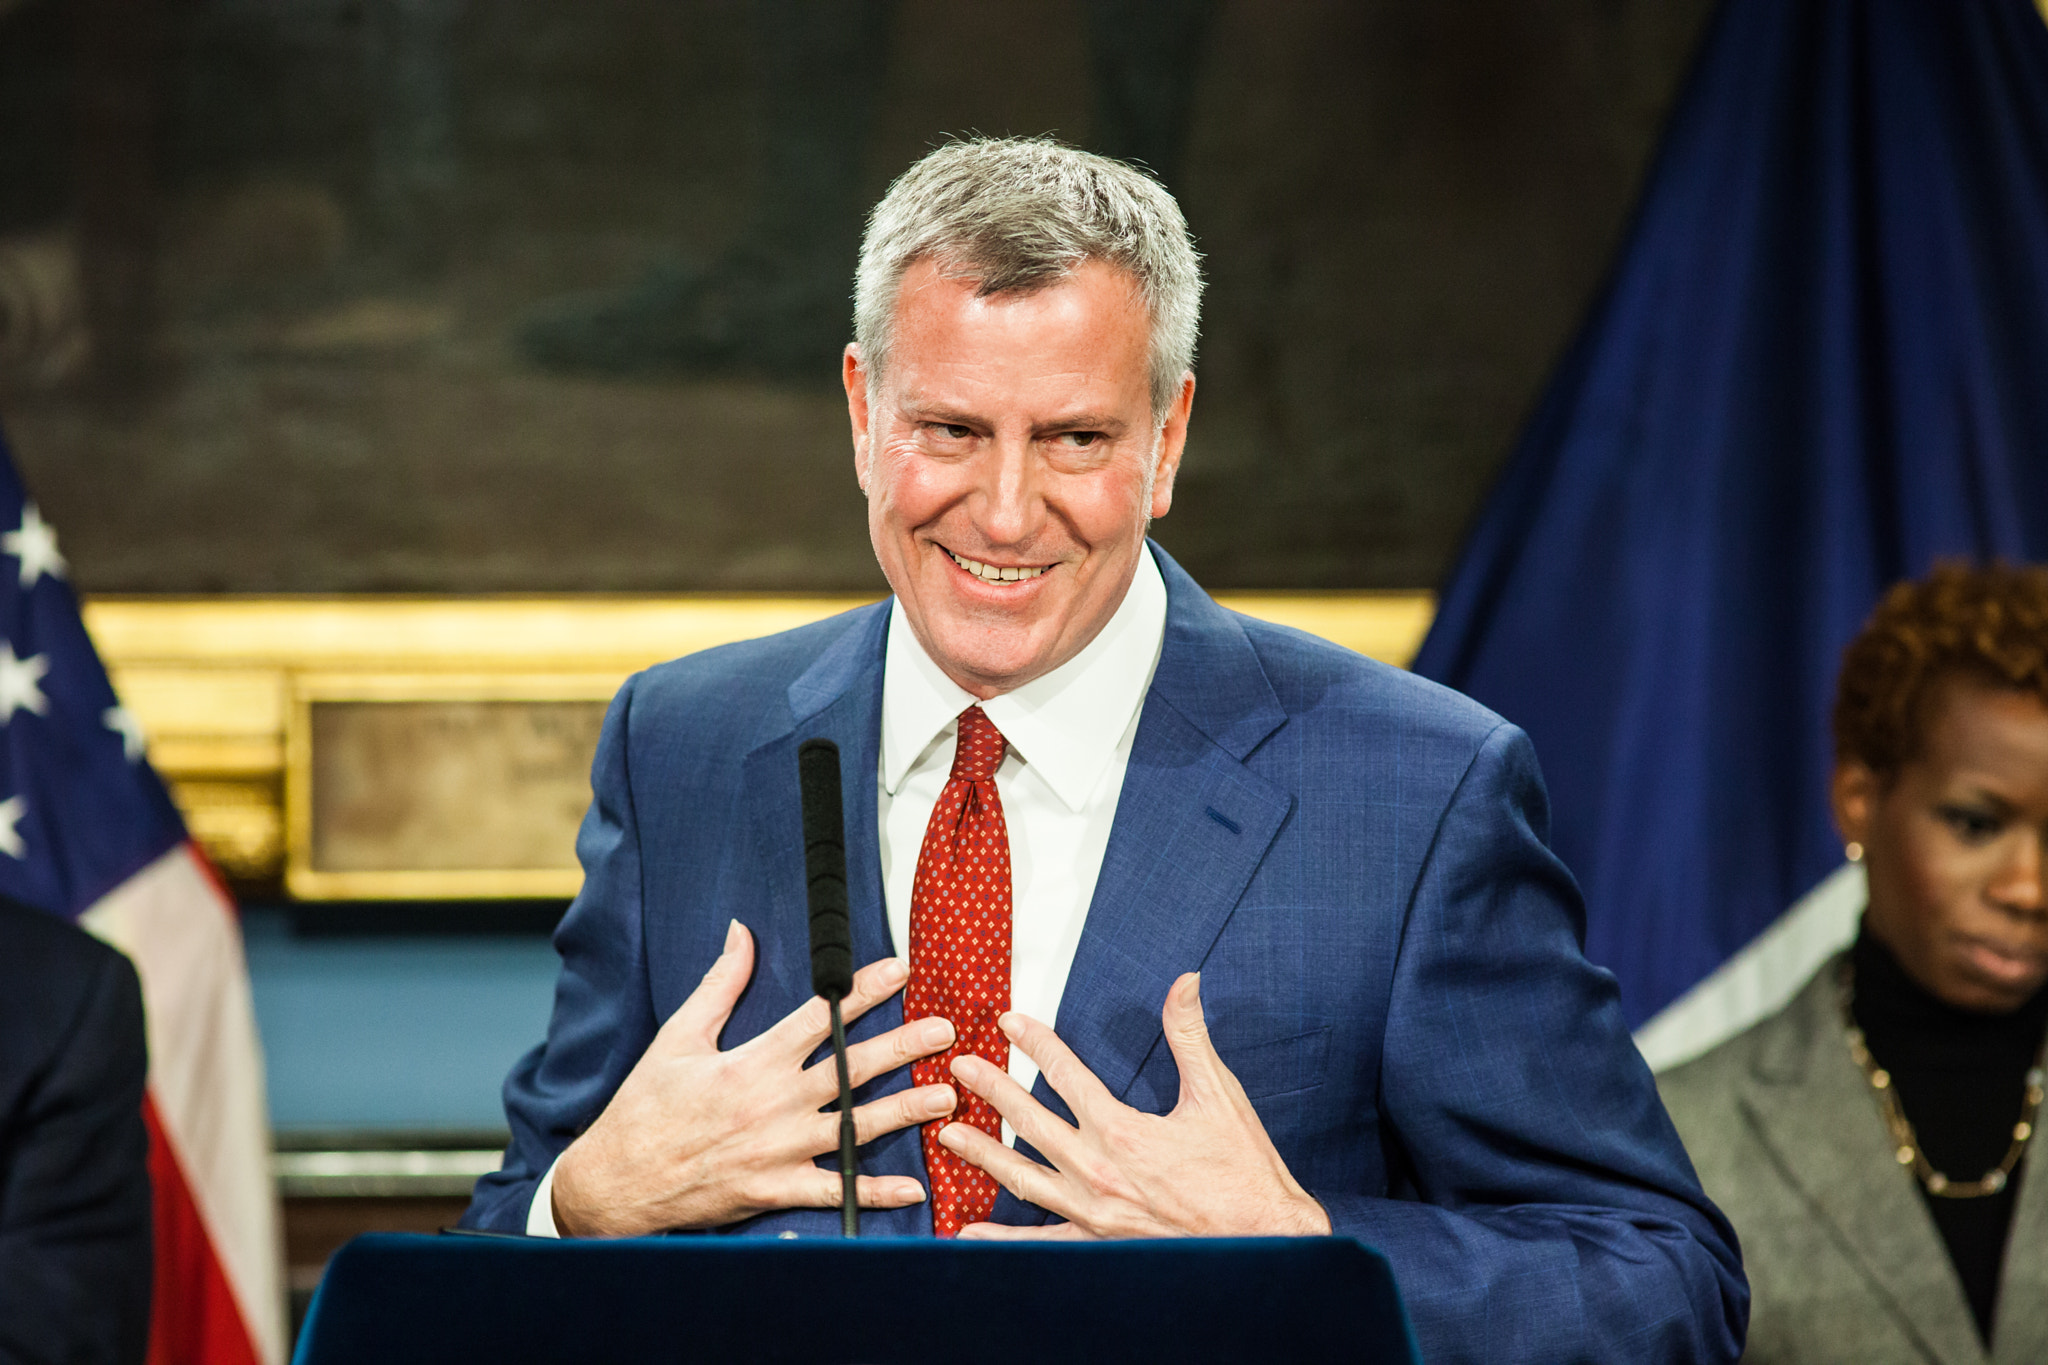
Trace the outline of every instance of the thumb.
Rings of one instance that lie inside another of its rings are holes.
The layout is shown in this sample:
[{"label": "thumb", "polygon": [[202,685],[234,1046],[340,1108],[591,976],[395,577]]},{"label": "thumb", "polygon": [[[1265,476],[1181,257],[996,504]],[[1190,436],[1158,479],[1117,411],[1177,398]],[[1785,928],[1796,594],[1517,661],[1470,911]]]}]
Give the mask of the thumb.
[{"label": "thumb", "polygon": [[1181,1077],[1181,1099],[1202,1098],[1213,1093],[1215,1081],[1224,1068],[1210,1036],[1199,992],[1200,974],[1190,972],[1179,977],[1169,991],[1162,1012],[1163,1032]]},{"label": "thumb", "polygon": [[662,1027],[659,1040],[681,1053],[716,1051],[718,1038],[751,977],[754,961],[754,946],[750,932],[735,919],[730,922],[723,949],[695,989]]}]

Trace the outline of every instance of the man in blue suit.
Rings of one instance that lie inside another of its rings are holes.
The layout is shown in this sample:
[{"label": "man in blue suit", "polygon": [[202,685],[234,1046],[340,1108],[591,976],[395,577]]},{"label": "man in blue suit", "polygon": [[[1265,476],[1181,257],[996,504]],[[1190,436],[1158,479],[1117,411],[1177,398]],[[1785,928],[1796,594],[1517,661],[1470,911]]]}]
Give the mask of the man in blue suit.
[{"label": "man in blue suit", "polygon": [[1168,508],[1191,413],[1198,268],[1176,205],[1132,169],[1038,140],[946,146],[899,179],[870,220],[845,371],[858,473],[892,600],[786,634],[694,655],[636,676],[613,703],[594,768],[595,800],[578,842],[587,882],[556,936],[563,967],[550,1034],[506,1082],[513,1143],[502,1171],[479,1182],[470,1225],[551,1235],[618,1235],[685,1229],[791,1236],[832,1231],[838,1179],[814,1159],[836,1147],[823,1002],[811,998],[795,748],[823,736],[842,750],[856,980],[848,1005],[865,1205],[875,1232],[1001,1238],[1345,1233],[1388,1254],[1428,1360],[1727,1360],[1739,1355],[1747,1298],[1731,1231],[1700,1190],[1623,1023],[1611,977],[1584,961],[1576,887],[1545,845],[1545,793],[1522,733],[1460,696],[1305,635],[1224,612],[1145,535]]}]

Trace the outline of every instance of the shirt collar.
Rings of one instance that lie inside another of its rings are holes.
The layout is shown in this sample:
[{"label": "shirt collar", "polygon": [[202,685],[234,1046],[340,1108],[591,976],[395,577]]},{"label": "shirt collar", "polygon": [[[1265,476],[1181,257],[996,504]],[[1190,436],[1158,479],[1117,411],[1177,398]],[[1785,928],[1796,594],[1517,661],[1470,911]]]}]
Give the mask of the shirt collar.
[{"label": "shirt collar", "polygon": [[[1148,547],[1121,604],[1103,630],[1075,657],[1044,676],[980,705],[1020,759],[1039,773],[1070,811],[1083,808],[1150,686],[1164,637],[1167,597],[1164,581]],[[881,739],[883,788],[893,796],[909,772],[976,699],[949,679],[921,646],[898,605],[893,603],[886,647]]]}]

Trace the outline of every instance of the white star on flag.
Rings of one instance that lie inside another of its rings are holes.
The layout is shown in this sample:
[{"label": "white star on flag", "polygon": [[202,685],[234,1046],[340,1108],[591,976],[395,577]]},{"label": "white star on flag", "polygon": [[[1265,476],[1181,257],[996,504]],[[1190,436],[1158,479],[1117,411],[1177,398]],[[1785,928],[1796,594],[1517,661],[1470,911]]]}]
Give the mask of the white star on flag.
[{"label": "white star on flag", "polygon": [[18,860],[24,859],[26,850],[25,841],[16,826],[25,817],[27,806],[24,796],[17,795],[0,802],[0,851]]},{"label": "white star on flag", "polygon": [[0,726],[9,723],[16,710],[25,709],[39,715],[46,714],[48,703],[38,684],[50,666],[47,655],[34,655],[26,659],[16,658],[11,642],[0,641]]},{"label": "white star on flag", "polygon": [[102,712],[102,720],[105,727],[121,736],[126,759],[132,763],[140,761],[146,750],[145,738],[138,718],[124,706],[117,705]]},{"label": "white star on flag", "polygon": [[55,530],[43,520],[35,503],[29,502],[24,505],[22,524],[17,530],[0,534],[0,550],[19,559],[20,587],[31,589],[43,575],[63,578],[68,568],[67,562],[58,550]]}]

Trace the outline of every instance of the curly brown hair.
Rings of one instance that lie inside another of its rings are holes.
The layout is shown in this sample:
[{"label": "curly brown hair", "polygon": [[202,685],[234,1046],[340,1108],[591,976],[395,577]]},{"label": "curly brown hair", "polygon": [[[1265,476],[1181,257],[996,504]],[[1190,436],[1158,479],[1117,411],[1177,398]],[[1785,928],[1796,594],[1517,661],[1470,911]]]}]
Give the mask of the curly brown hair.
[{"label": "curly brown hair", "polygon": [[2048,567],[1943,561],[1921,580],[1901,582],[1890,588],[1844,653],[1832,719],[1837,762],[1860,761],[1884,777],[1917,756],[1928,726],[1930,703],[1938,684],[1959,675],[2032,695],[2048,706]]}]

